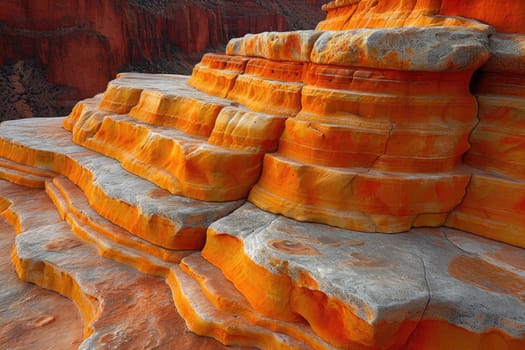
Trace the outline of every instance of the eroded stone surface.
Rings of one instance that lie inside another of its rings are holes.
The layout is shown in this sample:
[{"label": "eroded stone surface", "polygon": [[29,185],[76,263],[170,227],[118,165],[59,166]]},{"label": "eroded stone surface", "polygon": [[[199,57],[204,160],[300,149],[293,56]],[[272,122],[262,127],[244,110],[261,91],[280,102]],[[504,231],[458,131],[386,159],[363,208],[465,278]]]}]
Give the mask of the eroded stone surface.
[{"label": "eroded stone surface", "polygon": [[228,93],[232,89],[239,74],[243,73],[250,58],[239,56],[231,56],[215,54],[207,54],[202,57],[201,62],[194,67],[192,74],[188,81],[188,84],[211,95],[221,97],[227,97]]},{"label": "eroded stone surface", "polygon": [[308,62],[310,59],[310,53],[315,42],[322,33],[318,31],[296,31],[294,32],[268,32],[257,34],[248,34],[243,37],[230,40],[226,49],[226,53],[230,55],[236,55],[258,57],[280,61],[287,61]]},{"label": "eroded stone surface", "polygon": [[[213,337],[223,343],[271,348],[432,349],[521,349],[525,347],[523,250],[449,229],[414,229],[399,235],[368,234],[287,219],[247,204],[228,215],[244,202],[206,203],[175,196],[140,178],[144,178],[173,193],[214,201],[243,199],[255,183],[249,199],[259,207],[300,220],[320,222],[368,232],[399,232],[415,227],[448,225],[525,248],[525,188],[523,174],[523,34],[493,34],[523,32],[519,2],[457,1],[427,1],[337,0],[325,6],[329,16],[317,28],[338,30],[255,34],[230,41],[226,55],[207,54],[188,80],[183,76],[123,74],[108,86],[105,94],[80,103],[63,123],[76,142],[106,156],[72,145],[69,134],[47,119],[0,125],[0,157],[0,177],[33,187],[45,187],[60,215],[43,192],[0,182],[0,210],[19,235],[14,258],[20,276],[73,298],[85,318],[86,347],[155,347],[192,346],[193,338],[183,338],[176,344],[173,335],[185,328],[166,323],[173,310],[162,281],[96,256],[94,245],[100,254],[167,279],[175,305],[192,332]],[[203,257],[173,249],[197,249],[204,244],[204,231],[211,222]],[[9,160],[59,172],[78,186],[52,173],[42,173]],[[69,227],[94,247],[70,234]],[[113,316],[125,309],[127,319]],[[36,323],[48,324],[52,318],[44,317]]]},{"label": "eroded stone surface", "polygon": [[[317,29],[330,30],[337,30],[361,28],[382,28],[418,26],[457,26],[486,29],[487,25],[475,19],[478,19],[486,23],[497,24],[498,28],[510,30],[521,27],[520,23],[520,4],[501,4],[504,6],[498,6],[494,3],[488,3],[483,0],[474,0],[469,6],[458,0],[438,0],[432,1],[410,0],[399,3],[386,0],[334,0],[322,7],[327,13],[326,19],[318,24]],[[502,20],[492,14],[497,12],[510,21]]]},{"label": "eroded stone surface", "polygon": [[180,268],[199,283],[202,291],[209,301],[218,309],[222,311],[245,317],[253,324],[276,332],[285,334],[300,341],[313,349],[334,349],[334,347],[315,334],[307,324],[301,320],[297,322],[287,322],[265,316],[254,310],[243,295],[237,290],[231,282],[227,280],[219,269],[208,262],[199,254],[192,254],[181,261]]},{"label": "eroded stone surface", "polygon": [[[184,76],[153,76],[145,75],[144,90],[137,105],[126,115],[113,115],[102,112],[92,101],[77,109],[65,120],[64,125],[73,132],[73,140],[77,143],[120,161],[124,168],[139,176],[147,179],[174,194],[207,201],[231,201],[244,198],[260,175],[263,152],[274,151],[285,121],[283,116],[254,112],[245,107],[226,100],[208,96],[188,86]],[[117,79],[120,88],[134,90],[133,83],[140,80],[140,74],[127,74]],[[103,99],[113,99],[109,88]],[[298,94],[295,99],[296,105],[299,100]]]},{"label": "eroded stone surface", "polygon": [[[371,235],[314,224],[301,223],[261,211],[250,204],[246,204],[231,215],[213,224],[208,231],[208,240],[203,252],[204,257],[220,268],[258,311],[279,318],[287,318],[302,315],[319,335],[337,345],[348,346],[355,343],[370,347],[396,348],[406,343],[420,344],[432,329],[422,326],[427,322],[437,322],[442,329],[458,327],[465,330],[464,341],[476,342],[493,335],[509,348],[517,349],[524,345],[525,335],[524,303],[519,286],[525,282],[523,272],[515,267],[521,261],[512,258],[513,254],[521,255],[521,249],[489,241],[449,229],[414,229],[408,233],[389,236]],[[449,339],[451,347],[460,340]],[[475,264],[482,264],[488,268],[481,268]]]},{"label": "eroded stone surface", "polygon": [[171,286],[174,300],[177,308],[191,330],[198,334],[210,336],[227,345],[233,345],[256,346],[263,349],[306,349],[303,343],[283,334],[277,333],[249,322],[244,316],[233,313],[228,313],[222,312],[215,308],[202,292],[198,283],[179,269],[178,265],[172,268],[166,282]]},{"label": "eroded stone surface", "polygon": [[[70,329],[64,323],[77,327],[54,341],[52,348],[64,342],[66,348],[72,345],[81,349],[106,348],[131,349],[156,348],[221,349],[220,344],[208,338],[202,338],[187,332],[184,321],[179,316],[172,301],[170,290],[161,278],[145,275],[130,267],[99,256],[95,247],[75,236],[69,225],[60,220],[59,212],[34,211],[35,190],[8,184],[4,186],[16,187],[19,192],[9,191],[4,187],[0,193],[11,201],[19,217],[33,217],[17,237],[12,258],[20,278],[59,293],[73,300],[82,315],[83,325],[75,322],[75,317],[60,300],[50,301],[56,309],[50,312],[45,297],[46,293],[32,292],[26,295],[29,299],[16,310],[17,320],[8,326],[3,325],[0,330],[7,335],[17,336],[19,331],[37,329],[31,334],[21,335],[19,339],[14,338],[7,343],[16,346],[46,340]],[[34,313],[49,311],[49,315],[21,317],[28,305],[38,297],[42,304],[34,307]],[[2,244],[7,236],[14,240],[14,235],[1,220]],[[46,335],[40,333],[37,327],[62,328]],[[9,297],[16,297],[17,288],[3,289]],[[37,205],[53,204],[49,198],[41,197]],[[13,307],[9,305],[5,312],[6,321],[10,317]],[[38,222],[35,217],[44,217],[48,219],[47,225]],[[40,348],[46,348],[46,342],[38,344]],[[128,262],[137,257],[128,255]],[[4,244],[2,251],[12,245]],[[65,314],[55,314],[59,310],[63,310]],[[85,331],[82,341],[82,327]],[[40,289],[33,287],[36,292]],[[5,181],[0,181],[3,186]]]},{"label": "eroded stone surface", "polygon": [[523,70],[525,59],[523,48],[525,38],[524,34],[497,34],[490,37],[491,58],[477,74],[473,90],[479,105],[479,122],[473,131],[469,139],[471,147],[465,155],[465,163],[484,171],[474,172],[466,197],[460,206],[454,211],[449,219],[450,225],[463,230],[474,232],[486,237],[525,247],[525,205],[525,125],[523,116],[525,115],[525,75]]},{"label": "eroded stone surface", "polygon": [[292,217],[299,220],[320,222],[345,228],[369,232],[384,232],[388,233],[405,231],[414,226],[438,226],[443,224],[449,212],[462,202],[470,177],[467,171],[432,174],[395,173],[376,171],[360,168],[337,168],[302,163],[278,154],[270,154],[265,157],[263,175],[250,194],[249,200],[262,209]]},{"label": "eroded stone surface", "polygon": [[[2,347],[8,349],[26,349],[30,348],[47,349],[76,349],[82,341],[83,322],[75,306],[67,299],[57,294],[27,283],[20,281],[10,260],[11,253],[15,237],[15,230],[0,217],[0,272],[2,284],[0,288],[0,336]],[[60,333],[60,337],[55,336]]]},{"label": "eroded stone surface", "polygon": [[73,236],[68,225],[63,223],[52,226],[47,226],[20,234],[17,238],[14,260],[21,278],[53,290],[72,298],[82,312],[86,325],[85,338],[79,349],[106,348],[136,348],[173,347],[203,349],[220,349],[220,345],[210,339],[203,339],[185,331],[184,323],[173,306],[169,289],[162,279],[144,275],[129,267],[98,256],[96,249]]},{"label": "eroded stone surface", "polygon": [[166,276],[170,267],[174,263],[179,263],[182,258],[192,253],[192,251],[184,250],[171,250],[152,244],[133,235],[102,217],[92,209],[80,189],[64,177],[60,176],[51,181],[46,183],[46,192],[54,203],[61,216],[71,227],[73,232],[82,239],[93,244],[98,248],[100,255],[128,264],[143,272],[159,276]]},{"label": "eroded stone surface", "polygon": [[33,188],[38,188],[43,189],[45,185],[45,182],[57,174],[53,172],[25,166],[22,164],[14,162],[4,158],[0,158],[0,178],[1,178],[20,185]]},{"label": "eroded stone surface", "polygon": [[60,222],[61,220],[53,204],[42,190],[23,187],[4,180],[0,179],[0,201],[5,203],[4,208],[0,207],[0,217],[4,218],[15,230],[17,234],[38,227]]},{"label": "eroded stone surface", "polygon": [[99,214],[143,239],[167,248],[186,249],[195,249],[203,245],[205,229],[210,223],[227,214],[242,204],[242,201],[219,203],[203,202],[184,197],[174,196],[149,182],[124,170],[117,161],[76,145],[71,140],[71,134],[61,128],[62,118],[11,121],[0,125],[0,156],[25,164],[55,171],[66,176],[86,193],[89,203]]}]

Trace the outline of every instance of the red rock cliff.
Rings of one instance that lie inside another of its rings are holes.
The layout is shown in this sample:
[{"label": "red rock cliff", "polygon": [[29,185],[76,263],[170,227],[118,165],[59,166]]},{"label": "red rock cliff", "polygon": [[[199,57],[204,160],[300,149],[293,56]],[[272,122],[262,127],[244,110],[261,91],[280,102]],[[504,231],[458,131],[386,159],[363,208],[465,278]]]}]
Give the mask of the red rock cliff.
[{"label": "red rock cliff", "polygon": [[252,32],[294,29],[300,26],[312,27],[323,15],[321,8],[322,1],[289,1],[285,3],[274,1],[152,1],[130,0],[91,1],[83,0],[54,1],[46,0],[18,1],[4,1],[0,3],[0,65],[12,65],[19,61],[32,61],[44,67],[47,79],[51,84],[69,87],[75,90],[67,97],[63,97],[59,104],[71,105],[73,101],[90,96],[104,90],[107,83],[122,67],[129,65],[147,65],[156,60],[177,61],[180,53],[198,55],[208,48],[219,46],[230,38]]}]

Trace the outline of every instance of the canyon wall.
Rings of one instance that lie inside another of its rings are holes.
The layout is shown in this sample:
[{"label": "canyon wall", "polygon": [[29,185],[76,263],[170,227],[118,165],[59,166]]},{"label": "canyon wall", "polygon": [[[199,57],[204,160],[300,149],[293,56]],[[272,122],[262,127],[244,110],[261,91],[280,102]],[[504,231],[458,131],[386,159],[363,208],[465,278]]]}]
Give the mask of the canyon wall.
[{"label": "canyon wall", "polygon": [[[280,2],[276,1],[162,1],[121,0],[101,1],[72,0],[64,1],[36,0],[32,1],[2,1],[0,6],[0,63],[5,68],[0,74],[3,79],[0,100],[0,114],[5,119],[36,116],[51,116],[67,113],[75,102],[104,90],[107,83],[120,70],[136,70],[154,72],[187,73],[205,50],[219,50],[229,38],[262,31],[313,28],[316,22],[322,18],[321,0]],[[14,65],[19,61],[44,75],[50,86],[46,89],[53,98],[42,98],[37,94],[30,94],[23,98],[14,98],[17,88],[12,84]],[[14,100],[23,107],[16,109],[6,109]],[[51,105],[49,113],[44,113],[43,108],[34,106]]]}]

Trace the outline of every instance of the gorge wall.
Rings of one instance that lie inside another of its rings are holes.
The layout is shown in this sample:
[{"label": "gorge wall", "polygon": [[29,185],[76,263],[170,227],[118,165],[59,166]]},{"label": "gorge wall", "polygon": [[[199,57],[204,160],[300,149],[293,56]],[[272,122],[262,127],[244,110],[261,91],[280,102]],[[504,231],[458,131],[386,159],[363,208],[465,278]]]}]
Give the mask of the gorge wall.
[{"label": "gorge wall", "polygon": [[[4,120],[28,117],[62,115],[67,114],[73,105],[80,99],[92,96],[104,89],[107,83],[118,71],[131,70],[154,72],[189,73],[201,54],[208,49],[219,50],[230,38],[263,31],[276,30],[281,31],[314,27],[323,15],[321,8],[323,1],[316,0],[304,1],[212,1],[122,0],[100,1],[71,0],[58,2],[46,0],[30,1],[5,1],[0,4],[0,63],[0,114]],[[24,76],[30,74],[39,92],[34,92],[29,82],[23,84]]]}]

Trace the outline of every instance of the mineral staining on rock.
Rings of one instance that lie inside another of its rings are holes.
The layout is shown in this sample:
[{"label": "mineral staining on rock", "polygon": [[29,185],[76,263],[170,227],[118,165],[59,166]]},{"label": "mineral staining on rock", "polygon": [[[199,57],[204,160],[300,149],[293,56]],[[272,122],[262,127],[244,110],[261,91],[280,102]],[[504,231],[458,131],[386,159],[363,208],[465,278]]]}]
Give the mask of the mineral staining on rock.
[{"label": "mineral staining on rock", "polygon": [[[401,2],[354,0],[326,4],[327,18],[311,31],[252,34],[230,41],[225,54],[206,54],[189,77],[123,73],[110,83],[104,93],[79,103],[67,118],[14,121],[0,124],[0,177],[14,183],[0,182],[0,213],[19,233],[12,258],[20,277],[71,297],[84,317],[84,346],[127,347],[130,341],[140,347],[164,346],[206,348],[219,346],[217,342],[188,334],[179,338],[182,322],[174,307],[192,332],[231,345],[289,349],[520,349],[525,347],[524,256],[525,241],[524,112],[523,30],[516,19],[519,4],[501,6],[510,22],[491,21],[485,1],[476,0],[472,18],[467,18],[464,6],[452,0]],[[148,311],[146,324],[137,321],[143,308]],[[36,194],[34,204],[20,199],[29,193]],[[88,267],[97,265],[97,275],[88,279]],[[160,309],[148,308],[146,298],[157,301]],[[165,278],[171,292],[167,295],[160,278]],[[115,275],[128,286],[112,283]],[[117,263],[131,265],[148,276]],[[129,307],[129,316],[118,311]],[[32,210],[45,202],[40,211]]]}]

